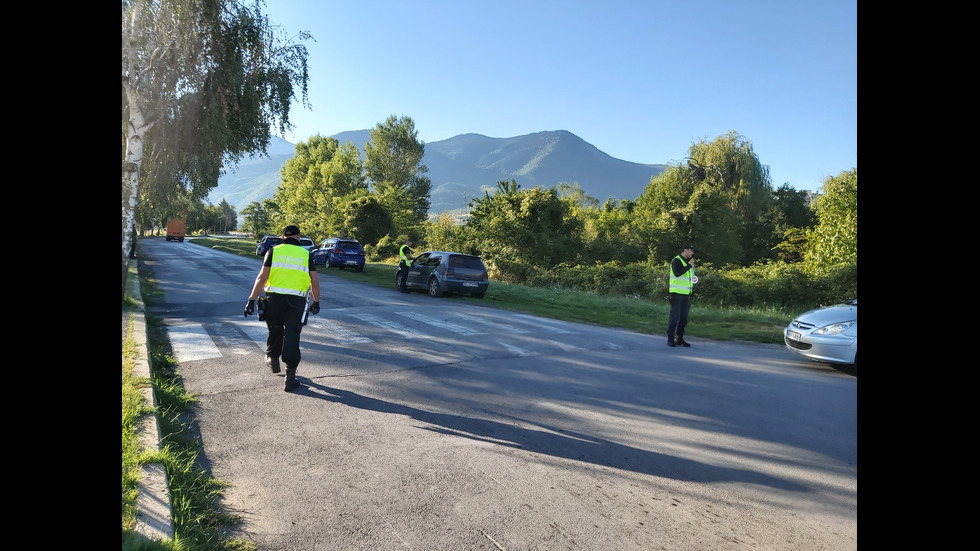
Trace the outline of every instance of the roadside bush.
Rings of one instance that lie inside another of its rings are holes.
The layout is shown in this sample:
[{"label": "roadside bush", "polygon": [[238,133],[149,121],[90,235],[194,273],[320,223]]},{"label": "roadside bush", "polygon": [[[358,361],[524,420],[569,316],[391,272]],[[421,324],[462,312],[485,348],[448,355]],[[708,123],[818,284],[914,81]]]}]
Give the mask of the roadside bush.
[{"label": "roadside bush", "polygon": [[[856,297],[856,265],[840,265],[820,276],[808,275],[798,263],[770,262],[742,268],[737,267],[715,268],[709,263],[695,265],[695,271],[699,280],[695,287],[694,301],[700,304],[719,307],[764,308],[799,310],[840,302]],[[590,265],[559,264],[550,270],[535,270],[523,264],[517,271],[515,265],[508,266],[512,274],[528,278],[522,282],[528,285],[593,293],[599,295],[626,296],[656,301],[666,299],[668,295],[668,264],[656,265],[649,262],[622,264],[613,262]]]}]

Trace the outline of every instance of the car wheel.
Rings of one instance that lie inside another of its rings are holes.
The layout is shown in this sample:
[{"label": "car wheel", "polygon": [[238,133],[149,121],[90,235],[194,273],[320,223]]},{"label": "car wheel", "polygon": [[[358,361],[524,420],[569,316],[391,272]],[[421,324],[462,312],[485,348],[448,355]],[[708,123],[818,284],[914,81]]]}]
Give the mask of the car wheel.
[{"label": "car wheel", "polygon": [[430,277],[428,285],[428,289],[430,296],[435,297],[441,297],[443,294],[443,290],[442,290],[438,280],[436,277]]}]

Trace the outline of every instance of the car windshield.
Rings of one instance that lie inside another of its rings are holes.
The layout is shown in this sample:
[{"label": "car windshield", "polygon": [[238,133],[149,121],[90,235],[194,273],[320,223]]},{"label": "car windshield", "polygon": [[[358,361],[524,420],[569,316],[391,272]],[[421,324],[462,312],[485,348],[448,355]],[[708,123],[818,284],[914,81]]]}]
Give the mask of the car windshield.
[{"label": "car windshield", "polygon": [[480,258],[473,256],[453,255],[450,260],[450,267],[460,267],[480,270],[484,270],[485,268]]},{"label": "car windshield", "polygon": [[266,238],[266,243],[274,245],[280,244],[282,242],[281,238],[276,237],[274,238]]}]

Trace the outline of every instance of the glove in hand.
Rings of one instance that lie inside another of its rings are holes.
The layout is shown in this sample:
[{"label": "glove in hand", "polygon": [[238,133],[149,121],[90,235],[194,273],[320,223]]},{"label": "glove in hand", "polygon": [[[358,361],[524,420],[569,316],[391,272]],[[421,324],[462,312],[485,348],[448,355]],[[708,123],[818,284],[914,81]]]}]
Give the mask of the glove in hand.
[{"label": "glove in hand", "polygon": [[251,314],[254,314],[255,310],[255,300],[249,299],[244,309],[244,316],[246,317]]},{"label": "glove in hand", "polygon": [[320,310],[320,305],[318,301],[313,301],[315,302],[312,302],[309,308],[309,313],[313,315],[317,314]]}]

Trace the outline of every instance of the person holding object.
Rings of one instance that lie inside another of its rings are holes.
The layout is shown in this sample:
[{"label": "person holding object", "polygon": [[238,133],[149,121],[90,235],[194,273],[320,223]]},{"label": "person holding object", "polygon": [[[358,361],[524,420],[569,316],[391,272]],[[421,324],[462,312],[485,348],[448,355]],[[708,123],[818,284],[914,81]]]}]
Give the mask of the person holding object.
[{"label": "person holding object", "polygon": [[667,331],[668,346],[673,347],[677,346],[690,347],[683,337],[687,326],[691,295],[693,288],[693,284],[697,282],[692,261],[695,251],[694,246],[690,244],[685,246],[680,254],[671,260],[669,271],[669,297],[670,307]]},{"label": "person holding object", "polygon": [[409,238],[399,249],[399,276],[400,292],[409,293],[407,285],[407,277],[409,268],[413,255],[411,248],[414,244],[413,240]]},{"label": "person holding object", "polygon": [[286,367],[284,391],[290,392],[300,387],[295,378],[297,368],[301,358],[299,341],[307,305],[307,295],[311,293],[312,303],[309,307],[309,314],[317,314],[319,310],[320,288],[315,264],[309,251],[299,245],[300,229],[295,225],[288,225],[282,232],[283,242],[267,251],[244,310],[245,317],[255,312],[255,301],[264,289],[267,298],[264,315],[268,333],[265,363],[273,373],[280,373],[280,356]]}]

